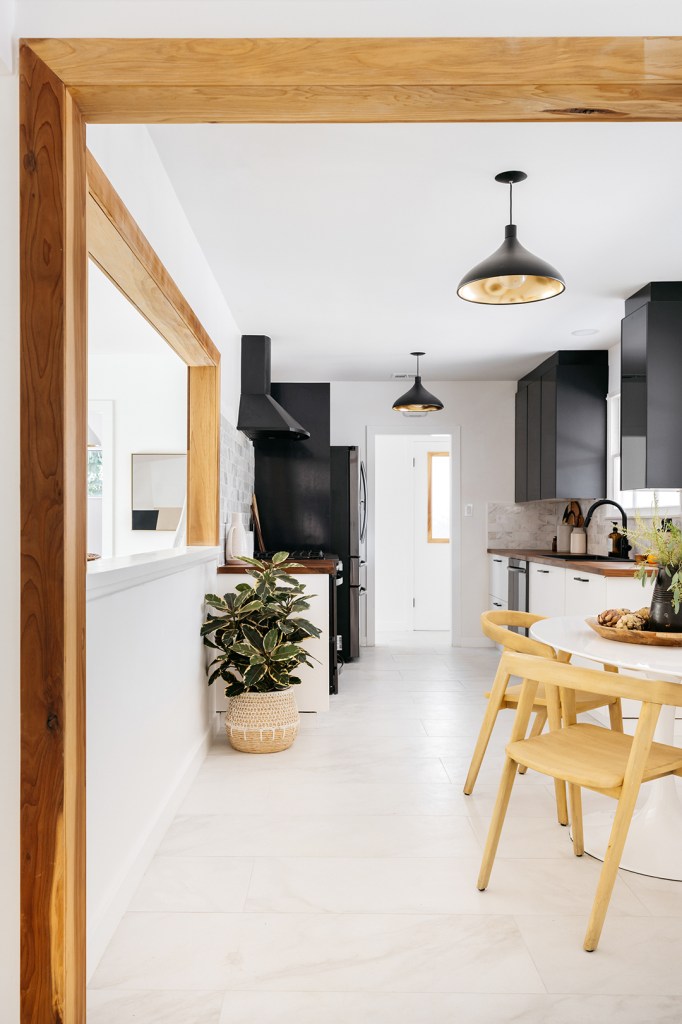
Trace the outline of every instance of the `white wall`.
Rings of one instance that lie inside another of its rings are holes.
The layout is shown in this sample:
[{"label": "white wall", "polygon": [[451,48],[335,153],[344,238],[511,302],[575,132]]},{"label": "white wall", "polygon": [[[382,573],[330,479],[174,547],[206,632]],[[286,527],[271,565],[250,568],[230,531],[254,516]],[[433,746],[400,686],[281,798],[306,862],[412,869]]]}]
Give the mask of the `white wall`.
[{"label": "white wall", "polygon": [[223,413],[232,424],[236,424],[240,386],[240,331],[202,251],[165,170],[147,128],[141,125],[89,125],[87,129],[87,144],[163,262],[211,338],[221,352],[221,403]]},{"label": "white wall", "polygon": [[[491,501],[512,501],[514,494],[514,408],[515,382],[438,381],[432,389],[444,403],[444,411],[421,418],[405,417],[390,408],[401,388],[395,382],[331,383],[331,443],[338,445],[359,445],[368,465],[370,497],[373,493],[373,452],[367,450],[367,438],[386,433],[407,434],[447,433],[452,435],[453,473],[453,527],[452,548],[453,570],[453,644],[481,643],[479,615],[487,607],[486,502]],[[367,552],[369,564],[368,589],[373,586],[373,551],[370,543]],[[473,516],[462,518],[462,507],[468,503],[473,504]],[[368,594],[368,619],[372,603],[372,594]],[[461,455],[457,456],[457,442],[461,436]],[[370,525],[373,513],[370,508]]]},{"label": "white wall", "polygon": [[[89,572],[87,614],[87,746],[88,970],[91,975],[208,748],[210,721],[204,650],[199,635],[204,613],[203,597],[214,581],[215,553],[204,549],[195,555],[208,559],[159,578],[144,579],[128,589],[115,589],[119,572]],[[179,565],[185,556],[177,552]],[[157,571],[153,562],[149,575]]]},{"label": "white wall", "polygon": [[19,645],[19,400],[18,169],[18,83],[16,77],[0,77],[0,225],[0,307],[2,314],[0,333],[0,478],[2,482],[2,500],[0,504],[0,641],[4,682],[0,689],[0,720],[4,724],[0,758],[0,880],[0,1004],[3,1019],[12,1024],[19,1018]]}]

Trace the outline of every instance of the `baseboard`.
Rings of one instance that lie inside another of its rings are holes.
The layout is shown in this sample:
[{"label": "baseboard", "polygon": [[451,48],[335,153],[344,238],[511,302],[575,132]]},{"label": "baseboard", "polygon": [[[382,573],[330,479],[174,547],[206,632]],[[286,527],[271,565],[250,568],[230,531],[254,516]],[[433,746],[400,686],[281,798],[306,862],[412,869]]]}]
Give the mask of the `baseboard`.
[{"label": "baseboard", "polygon": [[126,911],[131,899],[151,862],[165,833],[187,793],[206,757],[211,741],[211,731],[210,727],[204,734],[194,751],[187,757],[172,781],[148,828],[112,883],[100,906],[93,914],[93,919],[87,921],[87,968],[88,980],[92,977],[107,946]]}]

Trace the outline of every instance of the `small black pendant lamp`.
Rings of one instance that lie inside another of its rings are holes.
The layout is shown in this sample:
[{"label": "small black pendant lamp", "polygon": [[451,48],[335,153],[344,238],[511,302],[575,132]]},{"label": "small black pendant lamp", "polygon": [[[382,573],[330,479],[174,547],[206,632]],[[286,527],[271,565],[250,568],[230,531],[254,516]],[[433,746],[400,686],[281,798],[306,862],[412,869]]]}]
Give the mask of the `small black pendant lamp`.
[{"label": "small black pendant lamp", "polygon": [[443,410],[443,403],[422,386],[419,371],[419,358],[425,354],[424,352],[411,352],[410,355],[417,357],[417,370],[413,386],[393,403],[393,410],[404,412],[429,412]]},{"label": "small black pendant lamp", "polygon": [[512,217],[512,185],[526,179],[527,175],[521,171],[504,171],[495,176],[496,181],[509,185],[509,198],[510,208],[509,223],[505,228],[505,240],[494,253],[467,273],[458,286],[457,294],[466,301],[482,304],[508,304],[537,302],[561,294],[565,289],[565,281],[554,268],[525,249],[517,239],[517,229]]}]

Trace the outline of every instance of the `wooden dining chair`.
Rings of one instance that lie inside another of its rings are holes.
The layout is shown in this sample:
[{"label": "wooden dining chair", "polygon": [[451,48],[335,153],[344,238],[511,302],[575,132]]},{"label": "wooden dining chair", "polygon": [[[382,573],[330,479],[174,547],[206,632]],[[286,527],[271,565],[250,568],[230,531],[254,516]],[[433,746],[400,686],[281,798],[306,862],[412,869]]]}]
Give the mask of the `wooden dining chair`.
[{"label": "wooden dining chair", "polygon": [[[652,741],[662,705],[682,707],[682,683],[643,679],[563,664],[543,658],[515,653],[505,653],[502,658],[503,672],[523,678],[522,687],[485,848],[478,883],[480,891],[487,888],[517,770],[521,765],[568,784],[570,800],[574,854],[580,857],[584,853],[581,795],[582,786],[618,800],[616,812],[584,941],[584,949],[591,952],[597,948],[641,784],[670,775],[682,775],[682,749]],[[628,698],[641,702],[641,712],[634,737],[598,725],[576,722],[576,698],[588,692],[619,700]],[[525,736],[540,685],[560,688],[563,723],[543,735]]]},{"label": "wooden dining chair", "polygon": [[[466,796],[472,793],[500,710],[517,708],[522,684],[510,684],[510,676],[504,669],[500,660],[491,690],[486,695],[488,702],[464,786]],[[503,652],[512,651],[546,658],[554,661],[556,657],[554,650],[548,646],[509,629],[510,626],[529,628],[544,617],[517,611],[486,611],[481,616],[482,629],[485,635],[503,648]],[[538,688],[533,708],[535,717],[531,731],[532,736],[540,735],[549,717],[558,726],[561,714],[558,690],[552,687],[546,693],[543,686]],[[578,714],[608,705],[611,727],[620,732],[624,731],[620,701],[599,694],[580,694],[576,702],[576,710]],[[565,785],[558,781],[555,786],[557,806],[557,815],[560,825],[568,824],[568,812]],[[523,774],[526,769],[522,766],[519,770]]]}]

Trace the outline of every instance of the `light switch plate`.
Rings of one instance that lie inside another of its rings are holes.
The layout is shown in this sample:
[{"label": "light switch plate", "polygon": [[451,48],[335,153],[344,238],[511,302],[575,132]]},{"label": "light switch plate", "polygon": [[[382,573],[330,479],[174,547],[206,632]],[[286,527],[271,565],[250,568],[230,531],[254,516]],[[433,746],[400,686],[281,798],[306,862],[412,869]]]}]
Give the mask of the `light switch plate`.
[{"label": "light switch plate", "polygon": [[464,517],[473,517],[473,504],[468,503],[464,505]]}]

